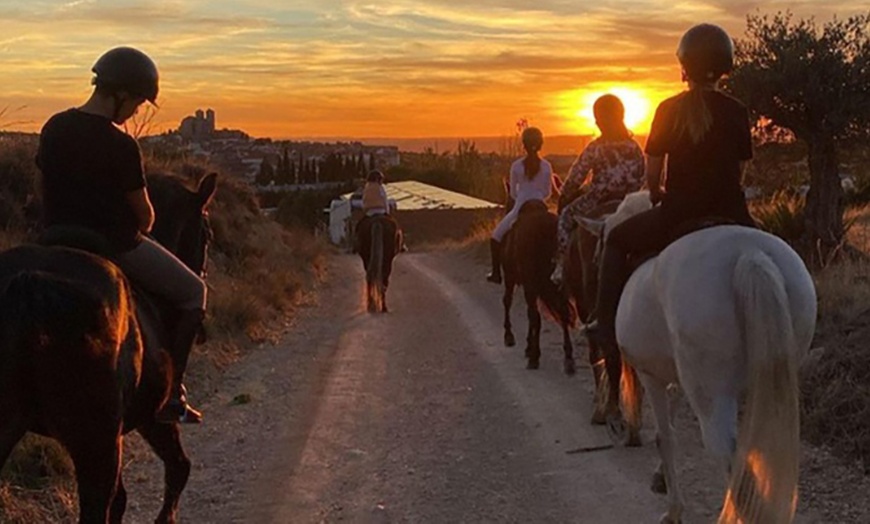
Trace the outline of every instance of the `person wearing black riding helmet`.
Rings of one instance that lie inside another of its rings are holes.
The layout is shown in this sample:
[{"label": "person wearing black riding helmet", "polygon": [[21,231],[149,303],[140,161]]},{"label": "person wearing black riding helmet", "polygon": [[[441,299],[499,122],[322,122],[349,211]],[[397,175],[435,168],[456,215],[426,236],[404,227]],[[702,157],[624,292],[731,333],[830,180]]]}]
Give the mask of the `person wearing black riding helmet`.
[{"label": "person wearing black riding helmet", "polygon": [[41,131],[36,162],[42,173],[41,188],[44,226],[73,226],[86,228],[103,235],[110,250],[109,254],[130,279],[174,306],[178,313],[168,350],[173,362],[174,373],[171,396],[158,416],[162,422],[200,423],[202,415],[188,404],[182,382],[191,348],[201,328],[206,302],[206,289],[204,281],[173,255],[148,236],[154,222],[154,211],[149,198],[140,151],[136,140],[117,127],[132,117],[144,102],[155,104],[159,90],[159,74],[155,64],[144,52],[128,47],[117,47],[103,54],[92,67],[94,91],[82,106],[66,110],[51,117]]},{"label": "person wearing black riding helmet", "polygon": [[[748,211],[741,185],[744,164],[752,157],[750,122],[747,109],[742,103],[718,90],[719,80],[733,69],[734,44],[723,28],[710,24],[699,24],[688,30],[679,43],[677,56],[682,67],[682,80],[688,83],[688,90],[662,102],[657,109],[646,145],[646,176],[652,203],[661,205],[631,218],[613,228],[607,235],[600,268],[597,320],[587,327],[587,332],[612,347],[616,343],[614,323],[619,299],[628,276],[627,257],[632,254],[650,253],[664,249],[678,226],[706,217],[719,217],[740,225],[755,226]],[[661,181],[666,172],[663,189]]]}]

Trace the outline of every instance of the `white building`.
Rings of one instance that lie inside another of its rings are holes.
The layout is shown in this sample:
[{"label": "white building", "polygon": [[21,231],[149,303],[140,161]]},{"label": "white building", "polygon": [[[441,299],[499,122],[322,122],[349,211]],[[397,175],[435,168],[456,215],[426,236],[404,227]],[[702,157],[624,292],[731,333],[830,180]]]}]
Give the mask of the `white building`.
[{"label": "white building", "polygon": [[[433,240],[436,235],[433,231],[440,228],[445,237],[462,237],[473,224],[483,214],[487,215],[500,212],[500,205],[470,196],[415,181],[406,181],[385,184],[386,193],[391,202],[395,202],[396,215],[409,241],[422,240]],[[329,235],[333,244],[340,245],[348,241],[353,230],[354,215],[358,216],[362,213],[354,210],[361,208],[361,192],[345,194],[332,201],[328,210],[329,216]]]}]

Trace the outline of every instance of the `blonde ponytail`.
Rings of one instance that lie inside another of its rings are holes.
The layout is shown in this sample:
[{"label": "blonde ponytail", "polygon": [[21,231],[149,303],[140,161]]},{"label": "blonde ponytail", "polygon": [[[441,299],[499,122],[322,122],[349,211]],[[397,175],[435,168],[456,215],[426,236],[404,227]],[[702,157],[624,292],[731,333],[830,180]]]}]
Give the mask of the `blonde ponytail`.
[{"label": "blonde ponytail", "polygon": [[677,105],[674,125],[677,136],[681,137],[687,134],[693,144],[699,144],[713,126],[713,118],[703,93],[716,88],[712,86],[698,86],[692,88],[681,97]]}]

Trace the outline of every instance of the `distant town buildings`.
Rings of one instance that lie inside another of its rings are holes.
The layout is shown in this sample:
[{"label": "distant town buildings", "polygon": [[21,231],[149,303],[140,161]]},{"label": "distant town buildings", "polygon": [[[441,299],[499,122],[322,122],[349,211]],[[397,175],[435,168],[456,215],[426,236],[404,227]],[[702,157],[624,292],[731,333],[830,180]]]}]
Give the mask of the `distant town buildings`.
[{"label": "distant town buildings", "polygon": [[382,169],[400,165],[399,147],[390,145],[368,146],[358,142],[341,142],[329,143],[306,141],[284,141],[267,138],[252,138],[241,130],[216,129],[216,112],[211,109],[198,109],[194,115],[185,117],[181,122],[178,129],[161,135],[143,138],[143,143],[156,148],[165,148],[180,152],[189,157],[206,161],[226,173],[245,180],[264,192],[311,189],[326,185],[333,185],[360,179],[370,169]]},{"label": "distant town buildings", "polygon": [[207,139],[214,135],[216,129],[215,112],[211,109],[207,109],[204,114],[202,109],[198,109],[194,116],[185,117],[181,122],[178,132],[184,140],[199,141]]}]

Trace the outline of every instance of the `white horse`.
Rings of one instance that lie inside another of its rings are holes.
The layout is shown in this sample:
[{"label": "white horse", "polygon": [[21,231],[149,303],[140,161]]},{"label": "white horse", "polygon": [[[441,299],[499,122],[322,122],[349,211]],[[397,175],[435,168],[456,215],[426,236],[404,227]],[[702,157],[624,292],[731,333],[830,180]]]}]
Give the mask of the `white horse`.
[{"label": "white horse", "polygon": [[[792,522],[796,505],[800,447],[799,432],[798,363],[809,348],[815,327],[817,302],[813,281],[800,257],[783,240],[762,231],[740,226],[722,225],[688,234],[671,244],[656,257],[643,263],[632,275],[623,291],[616,319],[616,338],[626,361],[636,369],[652,403],[658,430],[657,439],[670,506],[660,522],[678,523],[685,503],[676,477],[674,440],[667,386],[679,383],[700,422],[705,448],[718,459],[730,480],[719,522],[773,524]],[[650,208],[648,192],[630,193],[615,214],[607,218],[605,231],[634,214]],[[741,399],[744,403],[738,432],[738,418]],[[640,410],[626,409],[627,414]]]}]

